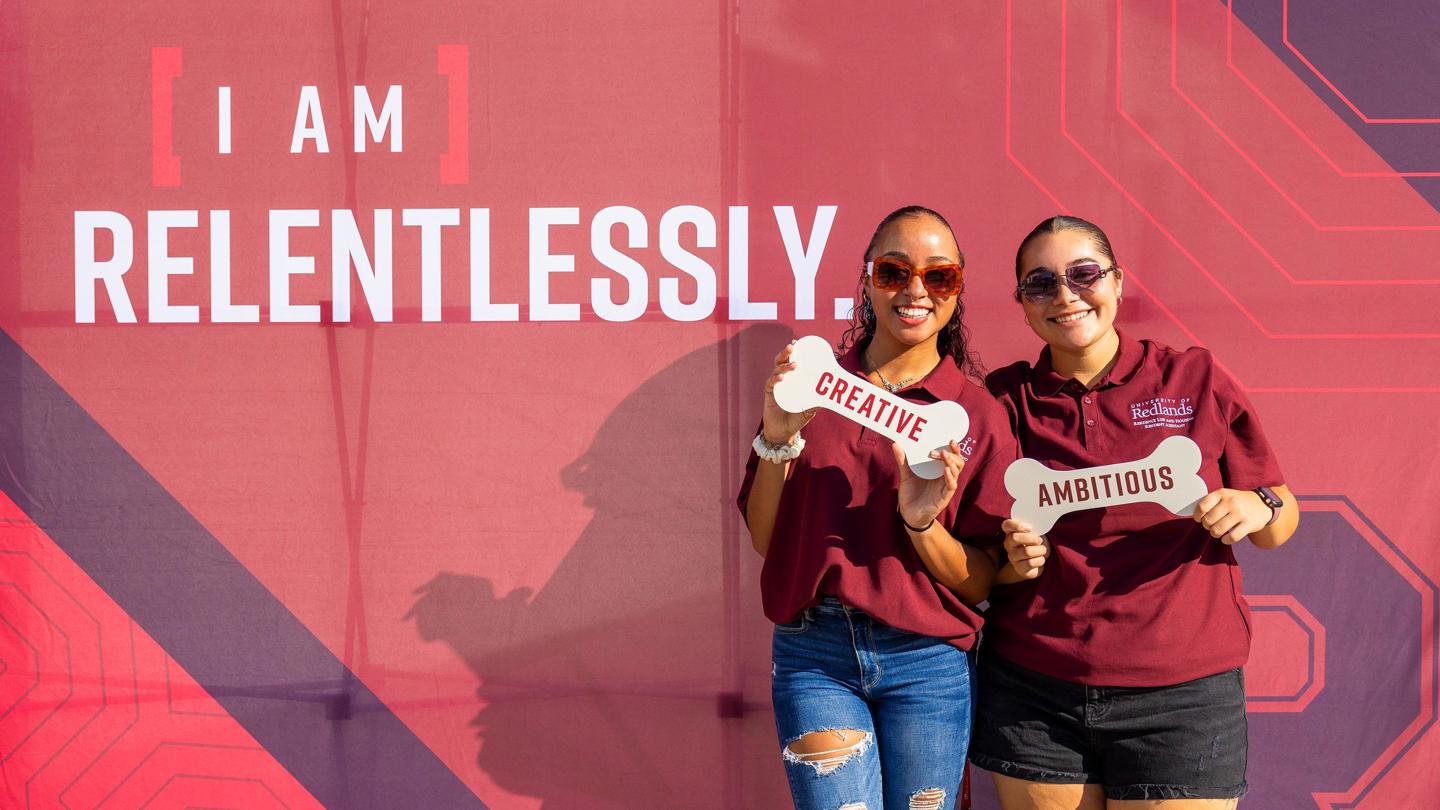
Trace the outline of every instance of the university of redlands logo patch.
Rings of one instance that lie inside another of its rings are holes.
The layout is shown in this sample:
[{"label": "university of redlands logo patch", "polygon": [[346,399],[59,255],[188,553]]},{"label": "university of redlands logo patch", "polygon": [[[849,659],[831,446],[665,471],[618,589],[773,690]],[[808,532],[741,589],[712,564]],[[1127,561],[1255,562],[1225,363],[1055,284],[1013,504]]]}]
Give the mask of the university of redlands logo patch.
[{"label": "university of redlands logo patch", "polygon": [[1148,428],[1169,427],[1182,427],[1194,421],[1194,408],[1190,397],[1158,397],[1129,405],[1132,426]]}]

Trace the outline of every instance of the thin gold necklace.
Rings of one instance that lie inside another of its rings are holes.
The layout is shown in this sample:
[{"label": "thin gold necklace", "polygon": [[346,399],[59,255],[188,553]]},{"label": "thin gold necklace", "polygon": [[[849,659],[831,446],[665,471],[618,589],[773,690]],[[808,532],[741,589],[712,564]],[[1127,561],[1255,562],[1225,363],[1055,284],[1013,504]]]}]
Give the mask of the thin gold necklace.
[{"label": "thin gold necklace", "polygon": [[916,375],[909,377],[894,383],[888,381],[880,370],[879,365],[869,361],[868,350],[866,351],[866,359],[872,366],[873,371],[879,378],[882,386],[888,391],[893,393],[909,385],[924,376],[924,374]]}]

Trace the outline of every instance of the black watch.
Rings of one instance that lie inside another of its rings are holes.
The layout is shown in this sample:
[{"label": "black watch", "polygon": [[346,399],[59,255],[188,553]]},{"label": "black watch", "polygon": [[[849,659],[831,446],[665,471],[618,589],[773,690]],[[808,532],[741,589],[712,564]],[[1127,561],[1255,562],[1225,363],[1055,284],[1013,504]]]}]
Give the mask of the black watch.
[{"label": "black watch", "polygon": [[1265,525],[1267,527],[1274,523],[1278,517],[1280,510],[1284,505],[1283,501],[1274,491],[1267,487],[1261,486],[1253,490],[1261,499],[1264,503],[1272,509],[1272,515]]}]

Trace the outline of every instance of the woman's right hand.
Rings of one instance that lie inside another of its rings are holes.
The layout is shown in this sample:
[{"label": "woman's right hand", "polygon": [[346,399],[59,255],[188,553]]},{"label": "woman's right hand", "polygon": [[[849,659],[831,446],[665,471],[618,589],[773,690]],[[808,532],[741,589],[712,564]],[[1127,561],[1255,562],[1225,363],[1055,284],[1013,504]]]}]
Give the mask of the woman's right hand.
[{"label": "woman's right hand", "polygon": [[1010,564],[1021,579],[1033,579],[1039,576],[1049,555],[1050,547],[1044,536],[1033,533],[1030,526],[1009,518],[1002,523],[1002,529],[1005,533],[1004,547]]},{"label": "woman's right hand", "polygon": [[797,366],[790,360],[794,345],[793,340],[775,357],[775,366],[764,387],[763,434],[766,441],[776,445],[788,444],[814,416],[816,411],[812,409],[799,413],[790,413],[781,408],[774,398],[773,389],[784,377],[787,373],[794,370]]}]

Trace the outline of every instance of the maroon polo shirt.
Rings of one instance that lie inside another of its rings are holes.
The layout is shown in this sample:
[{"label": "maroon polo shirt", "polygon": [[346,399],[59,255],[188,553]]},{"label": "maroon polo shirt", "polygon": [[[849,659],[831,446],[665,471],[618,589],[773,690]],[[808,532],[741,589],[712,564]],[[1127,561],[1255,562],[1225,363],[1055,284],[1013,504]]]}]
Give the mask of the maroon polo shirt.
[{"label": "maroon polo shirt", "polygon": [[[1141,503],[1074,512],[1061,518],[1047,535],[1053,551],[1037,579],[993,589],[987,614],[986,645],[1016,664],[1061,679],[1096,686],[1156,686],[1174,684],[1242,666],[1248,657],[1250,637],[1249,608],[1242,594],[1240,570],[1232,550],[1187,516],[1177,516],[1157,504]],[[1284,483],[1281,472],[1249,402],[1203,347],[1178,351],[1152,341],[1129,340],[1122,333],[1117,362],[1091,391],[1054,371],[1048,346],[1033,369],[1024,361],[993,372],[986,382],[1009,413],[1023,455],[1064,471],[1146,458],[1168,436],[1185,435],[1197,443],[1203,456],[1200,474],[1210,491],[1223,487],[1245,490]]]},{"label": "maroon polo shirt", "polygon": [[[834,412],[821,410],[802,431],[807,446],[791,466],[760,580],[765,614],[775,623],[789,622],[823,595],[832,595],[893,627],[946,640],[963,650],[973,648],[982,619],[950,590],[930,577],[897,514],[899,476],[889,439]],[[967,379],[950,358],[944,358],[926,378],[896,393],[899,397],[920,404],[955,399],[967,410],[971,427],[960,448],[966,459],[957,491],[939,519],[954,537],[977,547],[994,547],[1004,540],[999,528],[1012,503],[1003,486],[1004,469],[1017,457],[1006,413],[983,388]],[[752,451],[737,501],[743,517],[758,464],[763,463]],[[861,347],[857,346],[838,359],[842,368],[860,375]]]}]

